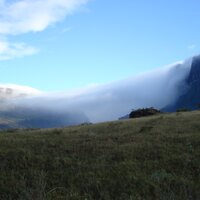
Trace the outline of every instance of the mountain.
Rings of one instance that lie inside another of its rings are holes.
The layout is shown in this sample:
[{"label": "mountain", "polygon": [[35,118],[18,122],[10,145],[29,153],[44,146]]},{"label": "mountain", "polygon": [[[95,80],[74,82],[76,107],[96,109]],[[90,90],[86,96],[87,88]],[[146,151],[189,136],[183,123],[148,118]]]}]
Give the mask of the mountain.
[{"label": "mountain", "polygon": [[[36,89],[30,87],[11,84],[0,84],[0,129],[27,128],[54,128],[80,124],[82,123],[89,122],[88,118],[84,114],[80,112],[74,112],[76,111],[71,112],[63,108],[58,110],[58,109],[45,106],[39,106],[35,105],[31,100],[43,93]],[[30,105],[25,105],[25,101],[31,101]],[[44,104],[47,105],[48,103]]]},{"label": "mountain", "polygon": [[34,108],[26,107],[14,106],[12,107],[8,107],[8,109],[4,109],[4,110],[0,109],[0,129],[21,128],[52,128],[63,127],[71,125],[75,125],[87,122],[89,122],[88,118],[83,114],[79,112],[68,112],[64,110],[62,111],[58,111],[51,109],[44,108],[38,107],[32,107]]},{"label": "mountain", "polygon": [[200,103],[200,55],[198,56],[193,57],[190,71],[188,75],[184,81],[184,90],[183,88],[179,88],[180,90],[183,89],[184,92],[179,96],[175,102],[163,108],[162,111],[165,111],[170,112],[175,111],[179,109],[183,109],[184,108],[194,110],[198,108]]},{"label": "mountain", "polygon": [[170,112],[182,108],[196,109],[198,104],[200,103],[200,56],[195,56],[195,57],[158,69],[136,76],[106,84],[83,88],[79,90],[71,91],[65,91],[58,93],[45,93],[28,87],[12,85],[0,85],[0,127],[7,128],[45,128],[60,127],[84,123],[89,121],[93,123],[100,122],[111,121],[116,119],[121,116],[128,117],[123,115],[130,113],[132,109],[136,110],[140,108],[154,107],[162,111]]}]

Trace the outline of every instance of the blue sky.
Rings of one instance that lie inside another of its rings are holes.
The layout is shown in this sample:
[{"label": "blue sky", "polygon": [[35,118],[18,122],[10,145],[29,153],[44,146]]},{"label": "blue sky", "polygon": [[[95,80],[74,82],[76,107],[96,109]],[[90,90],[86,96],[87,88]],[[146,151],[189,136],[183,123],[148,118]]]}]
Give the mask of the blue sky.
[{"label": "blue sky", "polygon": [[142,0],[58,0],[50,4],[51,0],[36,0],[32,4],[27,0],[0,0],[0,61],[1,83],[11,83],[30,86],[45,91],[59,91],[76,88],[80,88],[92,84],[101,84],[129,77],[188,57],[199,53],[200,47],[200,40],[199,36],[200,30],[200,2],[196,0],[151,0],[153,1]]}]

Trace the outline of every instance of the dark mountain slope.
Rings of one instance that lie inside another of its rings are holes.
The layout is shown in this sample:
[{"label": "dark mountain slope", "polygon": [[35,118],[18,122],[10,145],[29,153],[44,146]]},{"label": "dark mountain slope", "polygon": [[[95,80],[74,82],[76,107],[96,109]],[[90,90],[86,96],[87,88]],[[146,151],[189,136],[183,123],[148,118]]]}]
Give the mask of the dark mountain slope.
[{"label": "dark mountain slope", "polygon": [[185,81],[186,85],[185,91],[173,104],[169,105],[162,109],[162,111],[169,111],[167,112],[175,111],[178,109],[180,109],[185,108],[193,110],[198,108],[198,106],[200,103],[200,56],[197,56],[193,58],[190,72],[187,77]]}]

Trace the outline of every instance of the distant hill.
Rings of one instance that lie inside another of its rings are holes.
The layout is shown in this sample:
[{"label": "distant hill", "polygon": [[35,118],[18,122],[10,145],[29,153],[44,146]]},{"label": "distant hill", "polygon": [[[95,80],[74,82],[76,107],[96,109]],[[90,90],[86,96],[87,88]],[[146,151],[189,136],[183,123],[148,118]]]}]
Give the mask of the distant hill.
[{"label": "distant hill", "polygon": [[63,199],[114,200],[183,200],[200,200],[200,111],[182,113],[164,114],[128,120],[89,125],[83,125],[59,129],[21,130],[3,131],[0,135],[0,200],[16,199],[59,200]]},{"label": "distant hill", "polygon": [[12,106],[11,108],[0,110],[0,129],[24,128],[50,128],[63,127],[71,125],[75,125],[83,123],[89,122],[88,118],[83,114],[79,112],[68,112],[63,109],[63,111],[58,111],[50,109],[38,107],[34,107],[32,108],[28,107]]}]

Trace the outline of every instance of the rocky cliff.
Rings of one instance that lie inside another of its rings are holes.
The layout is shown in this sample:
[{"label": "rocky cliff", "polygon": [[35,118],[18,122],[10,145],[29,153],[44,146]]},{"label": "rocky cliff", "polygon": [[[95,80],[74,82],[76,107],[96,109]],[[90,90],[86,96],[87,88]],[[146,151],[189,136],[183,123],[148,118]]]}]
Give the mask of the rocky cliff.
[{"label": "rocky cliff", "polygon": [[173,104],[169,105],[162,109],[164,111],[176,111],[176,110],[185,108],[193,110],[198,108],[200,104],[200,56],[195,56],[192,61],[190,72],[186,78],[185,80],[186,86],[185,92],[176,100]]}]

